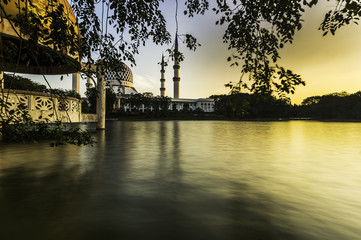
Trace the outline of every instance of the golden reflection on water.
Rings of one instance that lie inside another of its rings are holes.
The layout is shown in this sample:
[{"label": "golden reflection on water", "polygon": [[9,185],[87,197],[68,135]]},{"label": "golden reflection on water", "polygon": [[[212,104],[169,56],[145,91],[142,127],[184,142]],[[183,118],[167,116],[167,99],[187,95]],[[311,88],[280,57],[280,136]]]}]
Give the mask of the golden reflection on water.
[{"label": "golden reflection on water", "polygon": [[[94,233],[93,240],[106,233],[115,238],[125,235],[131,239],[149,238],[192,239],[203,238],[218,239],[358,239],[361,234],[361,150],[361,123],[331,123],[292,121],[288,122],[165,121],[135,122],[115,122],[109,122],[106,130],[93,133],[98,143],[93,147],[61,146],[57,148],[50,148],[45,145],[2,145],[0,159],[0,186],[8,190],[0,192],[0,204],[7,205],[11,209],[13,205],[8,202],[6,196],[15,194],[11,189],[18,189],[19,180],[36,183],[51,193],[41,195],[38,201],[54,201],[54,195],[59,190],[68,201],[54,203],[51,209],[65,209],[69,215],[61,215],[61,222],[49,217],[56,224],[76,224],[78,228],[68,230],[58,237],[81,236],[74,239],[84,239]],[[9,213],[0,206],[0,214]],[[39,189],[30,184],[29,191]],[[99,222],[107,221],[108,227]],[[32,207],[25,204],[23,210]]]}]

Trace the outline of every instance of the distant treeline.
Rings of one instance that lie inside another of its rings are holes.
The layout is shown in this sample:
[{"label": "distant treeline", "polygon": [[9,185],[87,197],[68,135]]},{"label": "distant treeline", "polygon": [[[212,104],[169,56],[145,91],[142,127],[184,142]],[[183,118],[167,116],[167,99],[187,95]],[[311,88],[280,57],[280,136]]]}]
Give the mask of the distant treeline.
[{"label": "distant treeline", "polygon": [[56,89],[54,88],[50,89],[45,86],[45,85],[34,82],[31,80],[27,78],[21,76],[10,74],[6,74],[5,72],[4,77],[4,88],[7,89],[12,89],[29,91],[46,93],[50,93],[59,95],[63,96],[74,97],[79,99],[81,98],[80,94],[77,93],[73,90]]},{"label": "distant treeline", "polygon": [[316,119],[350,119],[361,120],[361,90],[353,94],[349,94],[345,92],[335,93],[319,96],[315,96],[304,99],[300,106],[295,106],[294,112],[297,116],[310,117]]},{"label": "distant treeline", "polygon": [[286,99],[279,99],[270,95],[239,93],[227,95],[215,95],[210,97],[216,100],[215,101],[216,114],[219,114],[229,118],[243,119],[264,118],[307,118],[323,120],[333,119],[346,120],[361,120],[361,91],[351,94],[345,92],[335,93],[319,96],[314,96],[304,99],[300,105],[292,105],[290,101]]},{"label": "distant treeline", "polygon": [[292,106],[289,101],[282,99],[278,99],[273,96],[269,95],[254,94],[242,93],[235,93],[227,95],[215,95],[211,96],[215,101],[215,110],[217,114],[224,116],[228,118],[244,119],[251,118],[286,118],[291,116]]}]

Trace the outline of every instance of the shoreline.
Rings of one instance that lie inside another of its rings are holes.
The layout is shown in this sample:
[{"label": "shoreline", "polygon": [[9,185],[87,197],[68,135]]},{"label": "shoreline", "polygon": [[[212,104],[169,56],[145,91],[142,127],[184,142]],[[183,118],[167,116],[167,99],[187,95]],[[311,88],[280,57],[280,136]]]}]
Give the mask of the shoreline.
[{"label": "shoreline", "polygon": [[244,119],[229,118],[222,116],[214,116],[192,117],[127,117],[123,116],[125,117],[109,118],[105,119],[108,121],[174,121],[178,120],[183,121],[243,121],[266,122],[273,121],[271,122],[294,121],[307,121],[330,122],[361,122],[361,119],[345,119],[339,118],[335,119],[318,119],[303,117],[297,118],[293,117],[287,118],[242,118]]}]

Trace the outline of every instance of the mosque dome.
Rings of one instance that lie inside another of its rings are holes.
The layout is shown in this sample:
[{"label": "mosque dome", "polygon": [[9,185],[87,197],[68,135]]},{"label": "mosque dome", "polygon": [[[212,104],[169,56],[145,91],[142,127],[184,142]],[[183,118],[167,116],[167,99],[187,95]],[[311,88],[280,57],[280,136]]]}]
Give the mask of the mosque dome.
[{"label": "mosque dome", "polygon": [[126,64],[122,63],[120,63],[118,67],[115,70],[111,71],[107,71],[106,75],[106,79],[109,84],[113,88],[115,92],[119,92],[123,94],[128,94],[137,93],[137,92],[133,86],[133,75],[131,70]]},{"label": "mosque dome", "polygon": [[121,63],[117,69],[113,71],[107,71],[106,78],[106,79],[109,83],[110,84],[114,86],[124,86],[133,87],[133,75],[131,70],[126,64],[122,63]]},{"label": "mosque dome", "polygon": [[[23,1],[11,0],[1,4],[0,15],[0,34],[3,44],[2,49],[4,57],[0,58],[0,69],[4,71],[34,74],[62,74],[76,72],[80,65],[80,59],[77,51],[70,51],[70,46],[65,44],[65,47],[56,48],[49,37],[54,29],[51,25],[54,21],[54,18],[51,18],[49,13],[58,13],[61,8],[63,17],[55,17],[56,21],[61,21],[68,26],[68,34],[76,35],[71,39],[79,39],[79,30],[75,16],[67,0],[50,1],[46,0],[28,1]],[[38,47],[35,55],[33,51],[29,50],[22,43],[26,42],[33,43],[28,41],[33,30],[31,25],[36,21],[30,21],[33,19],[39,21],[41,36],[36,43]],[[13,53],[21,52],[20,62],[16,61]],[[30,24],[24,28],[24,25],[18,24],[19,19]],[[49,33],[49,35],[41,35],[45,33]],[[69,30],[74,28],[74,32]]]}]

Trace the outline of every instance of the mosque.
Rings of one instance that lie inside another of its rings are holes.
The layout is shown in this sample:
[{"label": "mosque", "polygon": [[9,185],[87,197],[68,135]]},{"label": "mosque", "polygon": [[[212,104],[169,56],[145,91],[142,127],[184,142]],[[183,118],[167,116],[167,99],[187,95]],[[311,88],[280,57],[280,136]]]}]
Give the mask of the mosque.
[{"label": "mosque", "polygon": [[[178,46],[178,40],[176,35],[174,55],[174,63],[173,67],[174,71],[173,84],[173,97],[169,106],[169,110],[173,110],[175,108],[179,111],[185,109],[189,109],[194,110],[198,108],[202,109],[205,112],[214,112],[214,99],[206,98],[190,99],[180,98],[179,94],[180,84],[180,79],[179,72],[180,66]],[[133,75],[131,70],[126,64],[122,63],[116,71],[111,71],[107,72],[106,77],[107,82],[109,83],[109,87],[113,89],[116,94],[117,92],[118,99],[115,108],[120,110],[121,106],[120,99],[122,95],[131,94],[135,94],[139,92],[133,87]],[[160,74],[161,72],[161,77],[160,81],[161,85],[160,90],[160,96],[165,97],[165,65],[164,58],[162,55],[161,67]],[[122,107],[127,111],[131,106],[127,105]]]},{"label": "mosque", "polygon": [[131,94],[136,94],[137,92],[135,88],[133,86],[133,75],[131,70],[126,64],[122,63],[121,63],[116,71],[108,71],[106,74],[106,78],[109,85],[109,87],[113,89],[115,93],[118,93],[122,95]]}]

